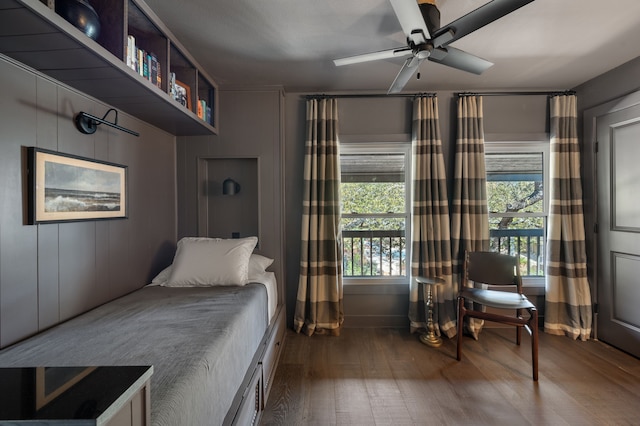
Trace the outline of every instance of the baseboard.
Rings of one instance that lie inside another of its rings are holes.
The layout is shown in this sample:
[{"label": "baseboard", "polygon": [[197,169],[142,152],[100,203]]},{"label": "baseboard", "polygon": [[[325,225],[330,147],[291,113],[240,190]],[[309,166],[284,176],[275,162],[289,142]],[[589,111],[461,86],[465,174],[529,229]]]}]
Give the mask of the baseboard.
[{"label": "baseboard", "polygon": [[409,328],[409,321],[407,316],[391,316],[387,315],[383,316],[367,315],[345,315],[343,326],[345,328],[405,328],[403,327]]}]

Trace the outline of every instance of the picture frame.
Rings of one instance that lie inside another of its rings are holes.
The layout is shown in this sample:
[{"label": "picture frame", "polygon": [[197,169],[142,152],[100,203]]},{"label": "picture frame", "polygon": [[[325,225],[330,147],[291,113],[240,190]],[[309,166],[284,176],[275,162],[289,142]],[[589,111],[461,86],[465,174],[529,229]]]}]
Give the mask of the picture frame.
[{"label": "picture frame", "polygon": [[191,91],[189,86],[178,80],[175,80],[175,84],[178,102],[192,111]]},{"label": "picture frame", "polygon": [[57,222],[99,220],[104,219],[121,219],[127,217],[127,166],[31,147],[28,151],[27,165],[28,169],[28,216],[30,224]]}]

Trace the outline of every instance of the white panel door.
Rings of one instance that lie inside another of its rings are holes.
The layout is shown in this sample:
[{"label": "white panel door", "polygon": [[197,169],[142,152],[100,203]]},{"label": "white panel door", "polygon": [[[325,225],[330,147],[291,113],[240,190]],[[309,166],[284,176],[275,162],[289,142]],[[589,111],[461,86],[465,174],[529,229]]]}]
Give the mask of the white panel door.
[{"label": "white panel door", "polygon": [[640,104],[600,116],[596,121],[596,132],[598,145],[597,160],[597,172],[598,260],[598,338],[632,354],[640,357]]}]

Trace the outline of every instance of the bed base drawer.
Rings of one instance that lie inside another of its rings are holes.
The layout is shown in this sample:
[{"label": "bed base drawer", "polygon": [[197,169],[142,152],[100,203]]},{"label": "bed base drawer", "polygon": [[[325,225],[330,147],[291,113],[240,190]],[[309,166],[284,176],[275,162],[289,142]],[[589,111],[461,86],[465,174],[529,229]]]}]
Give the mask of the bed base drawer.
[{"label": "bed base drawer", "polygon": [[261,414],[263,394],[262,391],[262,369],[260,365],[258,365],[244,393],[238,410],[232,424],[235,425],[257,425]]}]

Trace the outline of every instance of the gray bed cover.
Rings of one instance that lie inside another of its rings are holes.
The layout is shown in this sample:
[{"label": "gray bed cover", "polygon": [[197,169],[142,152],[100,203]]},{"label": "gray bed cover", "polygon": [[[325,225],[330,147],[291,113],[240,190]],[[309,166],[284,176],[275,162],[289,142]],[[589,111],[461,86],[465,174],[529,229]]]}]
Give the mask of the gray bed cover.
[{"label": "gray bed cover", "polygon": [[221,425],[268,326],[266,288],[260,284],[250,284],[241,287],[180,288],[146,287],[106,304],[22,342],[0,351],[0,367],[142,365],[154,365],[154,372],[151,381],[151,417],[153,425]]}]

